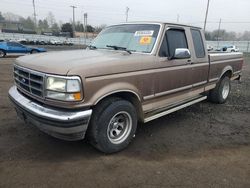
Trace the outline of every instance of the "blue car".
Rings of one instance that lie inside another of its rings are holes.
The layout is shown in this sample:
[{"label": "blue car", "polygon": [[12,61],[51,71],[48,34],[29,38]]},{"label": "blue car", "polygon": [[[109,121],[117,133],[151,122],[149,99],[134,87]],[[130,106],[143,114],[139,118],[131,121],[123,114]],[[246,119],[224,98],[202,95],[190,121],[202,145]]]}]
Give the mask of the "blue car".
[{"label": "blue car", "polygon": [[25,54],[29,53],[30,54],[42,52],[46,52],[46,49],[42,48],[31,47],[22,45],[22,44],[15,42],[0,42],[0,58],[6,56],[6,54],[21,53],[27,53]]}]

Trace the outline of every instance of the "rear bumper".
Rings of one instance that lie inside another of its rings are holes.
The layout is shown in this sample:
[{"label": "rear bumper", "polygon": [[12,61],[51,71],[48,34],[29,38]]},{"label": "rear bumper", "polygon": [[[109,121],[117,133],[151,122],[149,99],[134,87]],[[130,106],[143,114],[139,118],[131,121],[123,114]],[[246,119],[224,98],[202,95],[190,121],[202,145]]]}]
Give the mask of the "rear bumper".
[{"label": "rear bumper", "polygon": [[52,136],[65,140],[80,140],[84,138],[89,122],[92,113],[92,109],[81,111],[71,111],[58,109],[54,108],[46,107],[32,101],[23,95],[17,90],[16,86],[12,86],[9,91],[9,98],[13,103],[17,112],[18,116],[26,122],[34,125],[44,132]]}]

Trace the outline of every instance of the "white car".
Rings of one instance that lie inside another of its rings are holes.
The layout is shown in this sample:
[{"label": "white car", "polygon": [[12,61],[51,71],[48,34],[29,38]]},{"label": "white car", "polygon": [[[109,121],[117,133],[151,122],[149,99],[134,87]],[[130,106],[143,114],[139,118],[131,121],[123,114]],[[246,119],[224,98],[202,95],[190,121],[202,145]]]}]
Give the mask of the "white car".
[{"label": "white car", "polygon": [[234,45],[230,46],[226,46],[221,49],[225,52],[239,52],[239,49]]},{"label": "white car", "polygon": [[63,43],[61,41],[54,39],[52,39],[48,42],[52,45],[62,45]]},{"label": "white car", "polygon": [[208,51],[212,51],[213,50],[213,46],[209,45],[207,45],[207,49]]}]

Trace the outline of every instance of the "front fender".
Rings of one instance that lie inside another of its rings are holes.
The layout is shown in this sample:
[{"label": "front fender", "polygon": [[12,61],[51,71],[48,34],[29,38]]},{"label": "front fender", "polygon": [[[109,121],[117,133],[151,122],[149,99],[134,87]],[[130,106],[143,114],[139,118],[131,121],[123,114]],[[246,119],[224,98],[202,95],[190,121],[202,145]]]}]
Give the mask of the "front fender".
[{"label": "front fender", "polygon": [[[111,95],[118,93],[127,92],[132,94],[137,97],[138,100],[141,101],[141,94],[137,88],[133,85],[129,83],[125,82],[120,82],[118,83],[114,83],[106,85],[104,85],[98,89],[94,91],[90,92],[95,95],[89,96],[87,96],[88,100],[88,103],[90,103],[94,105],[96,104],[103,99],[108,96]],[[89,93],[89,91],[86,92]]]}]

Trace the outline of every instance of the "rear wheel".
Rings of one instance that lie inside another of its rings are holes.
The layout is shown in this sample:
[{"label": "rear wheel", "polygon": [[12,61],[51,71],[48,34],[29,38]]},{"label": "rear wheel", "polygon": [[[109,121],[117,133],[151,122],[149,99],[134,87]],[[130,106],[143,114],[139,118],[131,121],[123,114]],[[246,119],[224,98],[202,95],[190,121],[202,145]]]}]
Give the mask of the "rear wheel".
[{"label": "rear wheel", "polygon": [[111,98],[102,102],[98,105],[95,108],[91,119],[90,126],[87,133],[88,138],[92,145],[99,150],[105,153],[112,153],[120,151],[127,147],[133,138],[136,131],[137,125],[137,115],[135,107],[129,102],[125,100],[118,98]]},{"label": "rear wheel", "polygon": [[217,103],[225,103],[227,100],[230,93],[231,87],[230,78],[228,76],[224,76],[217,84],[215,88],[214,89],[210,91],[210,95],[209,96],[210,101]]},{"label": "rear wheel", "polygon": [[38,53],[38,50],[33,50],[29,53],[33,54]]},{"label": "rear wheel", "polygon": [[4,50],[0,50],[0,58],[2,58],[6,56],[6,52]]}]

